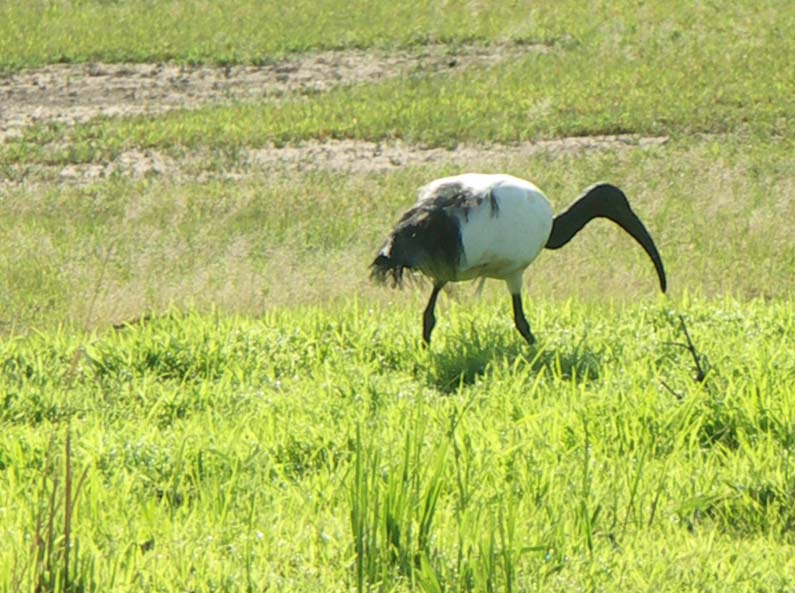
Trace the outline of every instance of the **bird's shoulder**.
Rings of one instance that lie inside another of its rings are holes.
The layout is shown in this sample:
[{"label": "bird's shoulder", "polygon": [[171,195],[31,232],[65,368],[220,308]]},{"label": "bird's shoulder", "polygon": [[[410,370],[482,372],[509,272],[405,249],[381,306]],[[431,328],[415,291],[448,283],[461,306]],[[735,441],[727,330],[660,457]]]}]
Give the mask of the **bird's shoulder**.
[{"label": "bird's shoulder", "polygon": [[531,182],[507,174],[490,174],[469,173],[465,174],[437,179],[420,188],[414,210],[443,210],[450,213],[462,214],[466,219],[472,211],[480,208],[487,203],[493,216],[498,214],[501,200],[506,199],[511,200],[544,197],[542,192]]},{"label": "bird's shoulder", "polygon": [[499,181],[498,176],[478,174],[466,174],[437,179],[421,187],[418,192],[416,207],[432,209],[453,209],[466,211],[478,207],[486,200],[492,199],[492,191]]}]

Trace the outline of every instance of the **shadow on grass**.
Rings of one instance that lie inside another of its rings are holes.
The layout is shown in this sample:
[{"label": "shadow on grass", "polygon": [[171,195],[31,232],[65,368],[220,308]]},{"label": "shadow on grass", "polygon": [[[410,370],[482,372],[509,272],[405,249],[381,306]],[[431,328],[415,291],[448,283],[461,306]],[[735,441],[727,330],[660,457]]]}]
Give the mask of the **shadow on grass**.
[{"label": "shadow on grass", "polygon": [[479,341],[450,343],[439,349],[431,351],[425,371],[427,380],[430,385],[445,393],[453,393],[463,386],[471,385],[498,366],[513,366],[516,373],[546,374],[566,380],[597,380],[601,374],[602,364],[600,353],[591,350],[582,342],[568,346],[537,344],[530,346],[520,339],[512,341],[498,339],[490,344],[484,344]]}]

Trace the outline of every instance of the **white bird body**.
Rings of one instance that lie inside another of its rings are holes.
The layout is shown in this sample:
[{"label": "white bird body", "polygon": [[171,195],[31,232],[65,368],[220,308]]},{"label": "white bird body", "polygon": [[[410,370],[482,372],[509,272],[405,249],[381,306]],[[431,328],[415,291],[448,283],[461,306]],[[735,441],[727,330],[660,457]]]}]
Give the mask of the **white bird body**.
[{"label": "white bird body", "polygon": [[456,184],[475,195],[490,196],[491,200],[483,200],[470,210],[454,209],[452,213],[458,221],[463,252],[456,271],[456,281],[462,281],[482,277],[505,280],[512,294],[520,289],[523,271],[541,252],[550,234],[553,220],[553,211],[545,195],[531,182],[510,175],[498,174],[465,174],[436,180],[421,189],[417,204],[433,199],[442,185]]},{"label": "white bird body", "polygon": [[446,283],[486,277],[504,280],[512,296],[515,323],[518,331],[531,345],[535,340],[522,310],[521,294],[523,270],[545,249],[558,249],[564,245],[593,218],[602,217],[612,220],[626,231],[642,246],[654,263],[663,293],[667,289],[663,265],[653,241],[640,220],[631,209],[624,193],[614,186],[605,183],[592,186],[564,212],[555,217],[547,197],[533,183],[510,175],[469,173],[437,179],[419,189],[418,200],[400,219],[371,265],[373,277],[381,281],[391,278],[396,284],[400,282],[404,269],[420,271],[434,281],[434,287],[423,316],[423,340],[428,344],[435,322],[434,310],[437,296]]}]

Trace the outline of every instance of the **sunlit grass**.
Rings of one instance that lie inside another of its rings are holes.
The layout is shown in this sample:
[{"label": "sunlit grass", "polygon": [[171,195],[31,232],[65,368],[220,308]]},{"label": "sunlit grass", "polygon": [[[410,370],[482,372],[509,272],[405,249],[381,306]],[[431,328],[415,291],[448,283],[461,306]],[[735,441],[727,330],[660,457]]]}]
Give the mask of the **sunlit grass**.
[{"label": "sunlit grass", "polygon": [[59,125],[34,128],[5,148],[5,159],[10,162],[71,163],[100,162],[116,158],[123,150],[154,148],[173,151],[175,147],[207,147],[228,150],[313,139],[351,138],[369,140],[396,139],[434,146],[453,146],[461,142],[514,142],[546,138],[623,133],[681,136],[696,133],[723,133],[743,131],[767,137],[785,136],[795,109],[795,92],[787,75],[788,57],[795,48],[789,42],[770,37],[753,44],[741,41],[727,46],[684,37],[643,56],[615,51],[614,47],[579,47],[571,50],[536,53],[488,67],[471,69],[452,75],[430,75],[386,80],[381,83],[341,88],[316,96],[179,111],[152,118],[100,119],[71,129]]},{"label": "sunlit grass", "polygon": [[327,0],[319,2],[298,1],[289,3],[261,2],[247,0],[219,3],[200,0],[175,0],[170,2],[136,1],[105,2],[95,1],[24,2],[12,0],[0,6],[0,69],[14,69],[54,62],[119,61],[169,61],[218,64],[245,63],[264,63],[286,53],[322,49],[412,46],[430,43],[533,41],[549,42],[583,21],[567,14],[565,7],[524,5],[512,2],[478,3],[458,1],[442,3],[420,0],[398,3]]},{"label": "sunlit grass", "polygon": [[[422,288],[393,293],[369,284],[367,268],[391,226],[414,199],[416,188],[431,178],[461,171],[457,167],[439,165],[349,177],[333,171],[300,174],[251,169],[243,181],[221,180],[196,183],[154,179],[135,182],[118,177],[82,188],[21,188],[8,193],[0,206],[0,239],[7,248],[0,257],[0,281],[6,288],[0,295],[0,317],[3,333],[61,324],[100,327],[173,306],[220,307],[222,311],[255,314],[280,306],[311,303],[331,305],[357,294],[379,301],[408,302],[426,297]],[[548,195],[559,212],[584,189],[600,179],[622,186],[658,244],[667,269],[671,294],[731,295],[742,298],[780,298],[789,296],[795,257],[787,226],[779,223],[792,216],[792,143],[739,134],[671,141],[653,148],[571,154],[539,154],[496,161],[487,153],[465,166],[467,170],[501,171],[532,178]],[[562,252],[544,252],[525,274],[529,298],[628,299],[656,294],[653,271],[643,252],[608,222],[594,222]],[[487,283],[486,298],[506,299],[500,282]],[[465,284],[455,291],[463,302],[475,301],[474,289]]]},{"label": "sunlit grass", "polygon": [[287,52],[348,47],[397,47],[431,43],[492,42],[541,42],[571,46],[584,45],[646,59],[649,55],[668,47],[720,45],[758,47],[774,39],[786,44],[792,24],[792,6],[789,2],[744,0],[725,5],[679,1],[638,4],[631,1],[590,3],[587,7],[573,0],[551,3],[501,1],[484,3],[457,1],[443,3],[421,0],[397,3],[327,0],[320,2],[265,3],[247,0],[219,3],[202,0],[142,1],[62,0],[54,2],[9,0],[0,7],[0,69],[13,69],[55,62],[120,61],[177,61],[185,63],[261,63]]},{"label": "sunlit grass", "polygon": [[[410,48],[430,43],[543,43],[549,48],[493,67],[410,77],[269,102],[227,105],[154,117],[36,126],[0,148],[0,173],[14,179],[0,197],[0,589],[16,591],[697,591],[781,592],[795,582],[795,487],[791,455],[795,439],[795,309],[791,297],[795,252],[788,222],[795,217],[791,64],[795,15],[792,2],[539,3],[507,2],[314,3],[86,2],[7,2],[0,6],[0,71],[57,62],[174,60],[183,63],[264,63],[288,52],[347,47]],[[480,298],[466,284],[441,297],[432,348],[420,349],[420,315],[428,292],[420,285],[395,292],[370,285],[366,269],[385,234],[425,180],[462,171],[446,163],[402,168],[389,173],[294,172],[248,164],[248,148],[328,138],[393,139],[444,146],[619,132],[668,136],[668,142],[647,148],[495,157],[486,147],[466,170],[501,171],[530,178],[548,193],[557,212],[598,179],[622,186],[660,248],[668,274],[670,296],[659,296],[653,270],[640,249],[607,223],[596,222],[560,253],[544,253],[526,274],[525,309],[539,344],[528,347],[514,329],[505,288],[491,281]],[[182,174],[130,179],[118,174],[77,188],[37,172],[41,166],[107,162],[128,150],[149,148],[186,160]],[[682,319],[696,346],[688,350]]]},{"label": "sunlit grass", "polygon": [[[447,146],[462,142],[511,142],[541,138],[624,132],[677,135],[747,131],[766,136],[787,136],[795,106],[788,59],[795,49],[792,36],[784,34],[795,25],[795,13],[787,2],[761,9],[757,3],[734,3],[731,8],[675,3],[645,7],[598,6],[590,17],[570,8],[528,8],[499,3],[481,15],[475,5],[446,6],[443,11],[431,3],[424,8],[442,14],[440,21],[420,19],[418,27],[452,26],[463,40],[500,40],[496,24],[526,11],[529,27],[555,32],[569,41],[551,44],[551,51],[543,53],[530,49],[527,56],[449,76],[427,75],[387,80],[381,83],[342,88],[321,95],[182,111],[152,118],[102,119],[69,129],[61,125],[36,127],[2,149],[5,162],[56,163],[99,162],[117,157],[125,149],[155,147],[163,149],[204,146],[227,150],[311,139],[343,138],[370,139],[400,138],[417,143]],[[142,3],[82,4],[75,13],[91,23],[95,11],[131,11],[140,18],[121,22],[143,24]],[[150,13],[163,26],[189,8],[190,2],[174,2],[170,11]],[[291,9],[274,15],[272,7],[263,13],[270,24],[292,35],[295,27],[285,28],[279,19],[293,19]],[[380,4],[369,4],[390,30],[400,31]],[[144,41],[122,35],[108,37],[131,50]],[[58,3],[48,5],[62,27],[70,18]],[[5,9],[24,19],[33,15],[16,3]],[[347,32],[372,32],[369,28],[346,24]],[[346,12],[330,6],[328,14],[336,18]],[[255,7],[239,3],[237,10],[246,14]],[[218,49],[211,43],[204,51],[218,57]],[[193,36],[182,42],[204,48]],[[224,12],[226,18],[238,19],[234,8]],[[203,23],[203,12],[187,22]],[[315,47],[326,47],[314,31]],[[52,57],[54,50],[44,45],[40,51]],[[118,59],[105,47],[105,59]],[[245,29],[252,21],[240,19]],[[454,26],[467,20],[469,27]],[[473,11],[484,18],[471,19]],[[185,34],[181,26],[173,34]],[[372,41],[362,44],[383,46]]]},{"label": "sunlit grass", "polygon": [[[34,498],[46,455],[58,460],[52,472],[62,472],[63,458],[47,444],[52,433],[61,444],[68,421],[72,435],[71,471],[88,475],[76,500],[73,530],[77,575],[97,588],[211,589],[243,590],[279,583],[282,590],[327,589],[381,581],[399,589],[468,589],[563,590],[591,584],[608,591],[639,587],[650,580],[662,591],[723,586],[736,590],[772,591],[792,577],[793,486],[788,452],[793,443],[795,358],[787,345],[795,334],[792,304],[686,301],[618,308],[537,303],[534,327],[540,344],[528,349],[511,325],[507,305],[498,315],[487,305],[447,310],[430,351],[419,350],[411,311],[354,304],[329,312],[311,308],[278,312],[259,319],[172,313],[120,331],[90,336],[54,332],[3,342],[0,357],[5,398],[0,455],[4,508],[13,500],[17,511],[0,513],[0,528],[9,544],[0,550],[0,577],[7,586],[28,561],[20,551],[36,508],[18,502]],[[677,316],[683,313],[707,373],[706,383],[697,384]],[[738,560],[738,549],[753,561],[753,568]]]}]

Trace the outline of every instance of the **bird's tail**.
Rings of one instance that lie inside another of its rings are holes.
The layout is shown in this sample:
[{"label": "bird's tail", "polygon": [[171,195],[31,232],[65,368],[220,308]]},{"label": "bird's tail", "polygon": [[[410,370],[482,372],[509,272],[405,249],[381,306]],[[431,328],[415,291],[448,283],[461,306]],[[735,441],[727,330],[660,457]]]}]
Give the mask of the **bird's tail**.
[{"label": "bird's tail", "polygon": [[402,283],[404,269],[412,269],[411,263],[405,257],[401,257],[400,250],[393,250],[394,241],[390,238],[370,265],[371,271],[371,278],[381,284],[389,284],[394,287]]},{"label": "bird's tail", "polygon": [[371,265],[371,277],[379,282],[396,286],[401,285],[406,270],[419,272],[434,279],[435,282],[453,280],[462,249],[458,224],[454,218],[441,209],[430,209],[419,207],[408,211],[399,222],[388,238]]}]

